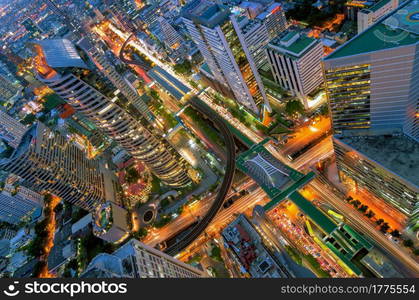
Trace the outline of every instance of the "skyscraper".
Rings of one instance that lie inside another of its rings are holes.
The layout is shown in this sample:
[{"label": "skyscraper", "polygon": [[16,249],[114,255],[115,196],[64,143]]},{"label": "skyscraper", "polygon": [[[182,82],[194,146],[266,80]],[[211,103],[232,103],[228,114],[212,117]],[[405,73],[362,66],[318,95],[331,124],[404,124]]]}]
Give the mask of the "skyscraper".
[{"label": "skyscraper", "polygon": [[127,98],[121,97],[121,92],[110,86],[88,67],[89,61],[81,59],[80,55],[87,56],[83,51],[78,52],[72,43],[67,40],[44,40],[35,45],[37,53],[37,70],[39,80],[46,84],[78,111],[82,113],[117,142],[135,158],[145,163],[155,175],[168,185],[178,187],[191,183],[186,170],[185,163],[163,139],[153,135],[137,120],[122,107]]},{"label": "skyscraper", "polygon": [[363,193],[368,193],[368,197],[373,199],[375,206],[379,207],[395,220],[413,231],[417,231],[419,227],[419,183],[417,179],[418,168],[419,134],[418,118],[419,114],[419,75],[417,71],[419,64],[419,33],[417,22],[413,17],[417,12],[417,0],[405,2],[395,11],[359,34],[324,59],[324,68],[327,93],[335,135],[333,140],[340,180],[352,190]]},{"label": "skyscraper", "polygon": [[2,191],[0,193],[0,220],[12,224],[17,224],[22,221],[33,221],[42,215],[43,202],[43,196],[22,185],[18,186],[14,185],[12,179],[13,176],[9,176]]},{"label": "skyscraper", "polygon": [[205,60],[212,74],[217,81],[231,90],[237,101],[255,115],[261,114],[261,106],[270,110],[269,104],[265,94],[264,88],[255,63],[250,51],[245,43],[243,34],[240,29],[239,20],[233,15],[231,15],[230,10],[226,7],[207,0],[194,0],[185,6],[182,11],[182,18],[193,40],[197,45]]},{"label": "skyscraper", "polygon": [[238,24],[240,28],[240,34],[243,38],[244,44],[247,45],[248,50],[250,53],[257,69],[259,69],[264,66],[267,62],[267,57],[265,49],[270,40],[269,34],[263,22],[259,20],[253,20],[245,17],[241,17],[238,21]]},{"label": "skyscraper", "polygon": [[167,20],[163,17],[159,17],[158,21],[160,25],[161,30],[164,40],[164,42],[168,48],[177,49],[183,41],[182,37],[179,34]]},{"label": "skyscraper", "polygon": [[114,277],[149,278],[193,278],[206,277],[204,272],[186,264],[160,251],[146,245],[135,239],[132,239],[114,252],[112,255],[106,254],[100,254],[93,259],[87,267],[85,273],[80,277],[89,278]]},{"label": "skyscraper", "polygon": [[22,123],[15,119],[0,108],[0,138],[7,142],[11,147],[15,148],[19,145],[21,140],[27,129]]},{"label": "skyscraper", "polygon": [[290,90],[292,94],[300,98],[303,102],[306,108],[308,108],[307,96],[318,88],[323,82],[323,77],[321,61],[323,54],[323,48],[320,41],[306,36],[295,31],[291,31],[278,37],[269,43],[267,48],[268,58],[272,73],[276,82],[286,89]]},{"label": "skyscraper", "polygon": [[417,1],[407,1],[394,12],[356,36],[325,58],[324,63],[326,87],[331,110],[334,130],[339,134],[387,134],[404,132],[415,139],[419,139],[419,124],[418,120],[419,106],[419,91],[418,87],[419,75],[417,71],[419,63],[419,30],[414,16],[417,11]]},{"label": "skyscraper", "polygon": [[91,60],[102,74],[111,81],[114,86],[128,99],[129,103],[135,107],[147,121],[152,122],[154,118],[147,105],[142,99],[136,90],[131,87],[115,69],[113,65],[108,61],[103,50],[102,51],[96,43],[92,39],[87,37],[83,37],[77,44],[88,54]]},{"label": "skyscraper", "polygon": [[89,211],[93,211],[97,205],[106,201],[118,202],[118,199],[115,191],[116,183],[111,175],[101,166],[97,160],[90,160],[85,157],[86,154],[70,143],[62,136],[52,131],[40,122],[30,128],[22,137],[19,144],[16,148],[9,148],[2,152],[0,156],[0,168],[24,179],[30,189],[39,192],[48,191],[71,203]]},{"label": "skyscraper", "polygon": [[265,26],[270,38],[271,39],[275,38],[278,34],[286,30],[287,26],[287,22],[286,17],[280,3],[275,2],[270,5],[260,14],[255,19],[262,21]]}]

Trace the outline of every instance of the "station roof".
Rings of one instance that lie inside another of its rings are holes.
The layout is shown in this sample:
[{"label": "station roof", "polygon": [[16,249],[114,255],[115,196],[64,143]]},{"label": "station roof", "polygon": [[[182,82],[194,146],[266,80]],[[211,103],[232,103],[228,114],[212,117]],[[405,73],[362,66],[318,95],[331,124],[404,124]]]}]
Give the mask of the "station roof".
[{"label": "station roof", "polygon": [[184,96],[190,92],[189,88],[177,79],[159,66],[156,66],[147,73],[150,77],[166,90],[167,92],[178,100],[181,100]]}]

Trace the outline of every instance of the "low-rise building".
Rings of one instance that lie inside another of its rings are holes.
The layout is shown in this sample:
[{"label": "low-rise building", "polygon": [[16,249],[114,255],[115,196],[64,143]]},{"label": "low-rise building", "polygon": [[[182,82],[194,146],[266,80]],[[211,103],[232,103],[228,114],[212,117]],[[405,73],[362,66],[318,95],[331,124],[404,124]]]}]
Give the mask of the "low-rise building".
[{"label": "low-rise building", "polygon": [[129,232],[128,219],[128,214],[127,210],[111,202],[106,202],[97,208],[94,215],[93,231],[96,236],[108,242],[113,243],[119,243],[128,237]]},{"label": "low-rise building", "polygon": [[247,218],[242,214],[237,218],[224,229],[222,233],[223,240],[229,253],[233,253],[232,257],[234,262],[239,265],[242,272],[245,276],[249,276],[255,278],[285,278],[289,276],[282,270],[283,266],[280,266],[270,251],[266,247],[263,242],[262,238]]}]

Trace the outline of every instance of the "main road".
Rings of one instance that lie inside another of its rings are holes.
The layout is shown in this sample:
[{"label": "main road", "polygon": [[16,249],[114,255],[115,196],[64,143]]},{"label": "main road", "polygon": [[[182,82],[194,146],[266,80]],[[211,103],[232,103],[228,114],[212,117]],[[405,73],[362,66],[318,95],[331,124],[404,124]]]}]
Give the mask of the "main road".
[{"label": "main road", "polygon": [[[388,253],[393,262],[406,273],[416,277],[419,272],[419,264],[406,253],[398,248],[395,244],[390,241],[370,224],[350,208],[344,205],[341,199],[332,192],[323,184],[315,179],[310,185],[321,195],[323,199],[345,215],[352,226],[361,232],[367,232],[382,247],[382,251]],[[293,163],[288,162],[284,159],[283,154],[278,151],[274,146],[270,145],[266,148],[271,151],[273,155],[289,165],[296,167],[300,169],[312,163],[317,157],[324,157],[330,154],[330,140],[321,142],[323,143],[319,150],[315,148],[307,155]],[[234,126],[243,132],[256,142],[260,142],[262,137],[256,134],[248,128],[244,127],[241,123],[236,121],[227,111],[219,106],[215,106],[214,109],[222,116],[226,117],[226,121],[233,123]],[[207,104],[214,105],[213,101],[207,94],[203,95],[200,97],[205,99]],[[211,214],[213,219],[218,209]],[[134,46],[138,49],[139,45],[135,42]],[[163,64],[153,57],[153,61],[157,60],[159,64]],[[292,142],[288,147],[292,148]],[[125,44],[127,44],[129,39],[128,37]],[[326,155],[323,153],[326,149]],[[145,52],[144,49],[139,49]],[[400,260],[399,262],[396,257]]]},{"label": "main road", "polygon": [[219,131],[223,137],[225,142],[227,153],[226,169],[221,187],[217,191],[217,195],[212,203],[210,208],[203,218],[199,220],[198,224],[178,242],[164,250],[168,254],[174,255],[184,249],[203,233],[208,225],[214,218],[224,202],[224,201],[230,190],[235,172],[236,148],[233,136],[224,120],[220,116],[211,114],[207,107],[196,101],[191,101],[190,105],[206,116],[217,126]]},{"label": "main road", "polygon": [[320,202],[321,200],[329,204],[344,215],[350,225],[360,232],[362,233],[366,233],[374,239],[376,245],[398,268],[405,276],[412,277],[418,277],[419,271],[419,264],[409,255],[393,242],[388,239],[370,223],[366,221],[364,217],[360,215],[357,211],[350,207],[323,183],[316,179],[313,179],[308,186],[314,189],[317,194],[321,196]]}]

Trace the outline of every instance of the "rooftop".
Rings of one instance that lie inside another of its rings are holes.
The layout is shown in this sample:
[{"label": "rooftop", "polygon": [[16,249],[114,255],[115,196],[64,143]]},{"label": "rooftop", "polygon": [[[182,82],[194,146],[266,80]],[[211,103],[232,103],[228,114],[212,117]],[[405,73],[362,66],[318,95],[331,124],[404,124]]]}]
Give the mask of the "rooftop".
[{"label": "rooftop", "polygon": [[373,11],[373,12],[377,11],[384,6],[390,2],[392,0],[383,0],[376,2],[374,5],[369,8],[369,10]]},{"label": "rooftop", "polygon": [[42,48],[47,63],[50,67],[55,68],[77,67],[86,69],[88,68],[82,59],[79,55],[78,52],[72,42],[66,39],[52,39],[50,40],[44,40],[35,42]]},{"label": "rooftop", "polygon": [[195,0],[184,6],[182,10],[182,16],[193,21],[208,27],[213,28],[222,23],[230,16],[230,12],[226,6],[220,5],[210,1],[206,0]]},{"label": "rooftop", "polygon": [[313,174],[311,173],[306,175],[294,170],[281,162],[269,153],[264,146],[264,141],[259,144],[255,144],[247,151],[242,153],[237,159],[237,166],[240,170],[248,175],[258,182],[272,200],[267,206],[273,206],[284,199],[288,195],[312,179]]},{"label": "rooftop", "polygon": [[286,34],[282,36],[282,35],[274,39],[270,42],[269,46],[285,54],[287,54],[297,58],[300,57],[310,49],[315,44],[317,40],[314,38],[308,37],[295,31],[291,31]]},{"label": "rooftop", "polygon": [[181,100],[184,96],[190,92],[190,89],[181,82],[176,78],[160,67],[156,66],[147,73],[147,74],[174,97],[178,100]]},{"label": "rooftop", "polygon": [[352,147],[357,151],[363,154],[383,166],[387,169],[419,187],[419,177],[416,175],[419,174],[419,143],[404,135],[394,136],[383,135],[379,136],[362,136],[335,137],[344,143]]},{"label": "rooftop", "polygon": [[[419,14],[419,0],[411,0],[402,5],[396,10],[382,19],[378,22],[356,36],[325,58],[325,60],[329,60],[359,54],[405,46],[410,45],[418,44],[419,40],[419,28],[418,24]],[[386,2],[384,0],[380,2]]]}]

